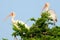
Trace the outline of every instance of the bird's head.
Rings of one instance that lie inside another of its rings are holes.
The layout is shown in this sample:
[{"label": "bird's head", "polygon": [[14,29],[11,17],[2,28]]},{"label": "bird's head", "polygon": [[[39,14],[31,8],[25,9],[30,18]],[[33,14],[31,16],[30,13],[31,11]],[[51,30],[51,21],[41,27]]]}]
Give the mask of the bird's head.
[{"label": "bird's head", "polygon": [[45,4],[42,10],[46,9],[47,11],[48,9],[50,4],[48,2],[46,3]]},{"label": "bird's head", "polygon": [[14,17],[16,16],[15,13],[16,12],[11,12],[9,15],[9,16]]},{"label": "bird's head", "polygon": [[47,2],[46,4],[45,2],[44,8],[48,8],[50,4]]},{"label": "bird's head", "polygon": [[15,13],[16,12],[12,12],[7,16],[6,17],[4,20],[5,21],[10,17],[14,18],[16,16]]}]

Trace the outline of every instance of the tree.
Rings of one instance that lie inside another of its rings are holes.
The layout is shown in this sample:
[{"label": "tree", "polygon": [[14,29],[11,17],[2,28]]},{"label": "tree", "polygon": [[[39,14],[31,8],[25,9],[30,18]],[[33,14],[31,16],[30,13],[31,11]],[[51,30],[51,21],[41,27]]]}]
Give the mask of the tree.
[{"label": "tree", "polygon": [[49,28],[49,25],[53,25],[52,21],[51,23],[52,20],[48,17],[50,14],[49,15],[47,11],[42,13],[41,17],[37,18],[38,19],[32,18],[29,20],[33,21],[34,21],[34,22],[30,28],[29,30],[25,28],[25,26],[18,22],[18,24],[17,24],[20,29],[20,30],[16,28],[17,27],[13,25],[13,27],[14,33],[13,31],[12,36],[17,37],[15,36],[20,36],[21,38],[21,40],[23,39],[24,40],[60,40],[60,27],[59,26],[55,26],[51,28]]}]

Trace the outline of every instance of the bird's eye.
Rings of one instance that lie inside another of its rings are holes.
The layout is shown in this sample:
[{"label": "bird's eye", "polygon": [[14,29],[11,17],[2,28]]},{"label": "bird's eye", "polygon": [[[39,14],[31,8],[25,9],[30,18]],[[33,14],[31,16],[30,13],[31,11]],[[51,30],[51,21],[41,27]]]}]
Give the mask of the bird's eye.
[{"label": "bird's eye", "polygon": [[11,16],[13,16],[13,13],[11,13]]}]

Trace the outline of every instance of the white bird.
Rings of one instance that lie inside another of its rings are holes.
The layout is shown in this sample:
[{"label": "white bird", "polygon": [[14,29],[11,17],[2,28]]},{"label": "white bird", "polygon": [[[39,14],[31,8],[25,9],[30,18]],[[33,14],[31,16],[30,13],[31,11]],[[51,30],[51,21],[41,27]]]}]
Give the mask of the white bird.
[{"label": "white bird", "polygon": [[57,23],[57,18],[56,14],[53,10],[49,9],[50,4],[48,3],[46,3],[43,8],[42,11],[46,11],[50,14],[49,19],[50,17],[53,21],[55,26],[56,21]]},{"label": "white bird", "polygon": [[[14,12],[11,12],[6,18],[5,20],[4,18],[4,21],[11,16],[13,18],[11,20],[13,25],[19,30],[21,30],[21,28],[19,28],[18,24],[17,26],[18,22],[22,24],[23,26],[24,24],[26,29],[27,27],[28,31],[30,27],[26,25],[28,24],[25,24],[23,21],[19,20],[21,21],[17,20],[14,19],[16,15]],[[15,35],[14,40],[18,40],[18,39]]]},{"label": "white bird", "polygon": [[25,28],[29,29],[29,25],[28,27],[27,24],[26,25],[23,21],[19,20],[16,20],[14,19],[16,15],[14,12],[11,12],[6,18],[6,19],[11,16],[13,18],[11,20],[13,24],[14,25],[19,29],[20,29],[17,25],[18,22],[22,24],[23,25],[25,25]]}]

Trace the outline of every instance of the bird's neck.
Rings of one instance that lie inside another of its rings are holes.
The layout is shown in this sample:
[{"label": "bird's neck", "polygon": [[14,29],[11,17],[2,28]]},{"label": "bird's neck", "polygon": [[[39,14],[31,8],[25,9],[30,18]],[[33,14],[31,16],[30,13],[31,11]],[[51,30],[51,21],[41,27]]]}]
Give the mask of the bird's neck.
[{"label": "bird's neck", "polygon": [[49,9],[50,8],[45,8],[45,11],[48,11]]},{"label": "bird's neck", "polygon": [[45,12],[49,10],[50,9],[46,7],[47,8],[45,8],[41,11]]},{"label": "bird's neck", "polygon": [[15,21],[13,16],[11,20],[13,24]]}]

